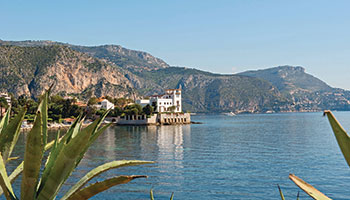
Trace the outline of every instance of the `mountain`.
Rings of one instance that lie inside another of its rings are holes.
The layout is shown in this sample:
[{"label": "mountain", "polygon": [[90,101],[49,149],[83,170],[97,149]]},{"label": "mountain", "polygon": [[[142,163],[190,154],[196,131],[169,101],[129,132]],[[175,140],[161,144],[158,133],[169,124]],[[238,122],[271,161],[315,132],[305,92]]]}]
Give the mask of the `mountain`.
[{"label": "mountain", "polygon": [[82,46],[63,43],[45,40],[37,41],[30,40],[24,41],[6,41],[0,40],[0,45],[10,45],[24,47],[35,47],[56,45],[60,45],[69,47],[74,50],[81,52],[100,59],[104,59],[117,65],[120,67],[133,71],[154,70],[169,67],[167,63],[160,59],[153,56],[148,53],[141,51],[131,50],[123,47],[119,45],[112,45],[90,46]]},{"label": "mountain", "polygon": [[219,112],[254,113],[304,111],[318,111],[326,109],[341,110],[350,110],[350,92],[342,89],[333,88],[315,77],[305,72],[304,68],[300,67],[284,66],[254,71],[249,71],[232,75],[224,75],[206,72],[199,70],[181,67],[173,67],[148,53],[140,51],[130,50],[117,45],[87,46],[81,46],[49,41],[0,41],[0,90],[8,91],[17,95],[26,94],[34,97],[40,94],[43,88],[47,88],[50,84],[55,83],[54,92],[64,95],[69,94],[87,98],[92,95],[133,98],[161,93],[168,88],[181,88],[183,92],[183,103],[184,109],[193,112]]},{"label": "mountain", "polygon": [[334,88],[332,88],[324,82],[315,77],[311,75],[306,73],[304,67],[282,66],[261,70],[252,71],[248,71],[238,74],[247,76],[260,78],[266,80],[270,82],[274,85],[282,92],[291,94],[296,93],[301,91],[310,92],[315,92],[319,91],[324,92],[330,92]]},{"label": "mountain", "polygon": [[350,110],[350,98],[349,91],[337,88],[333,88],[321,80],[305,72],[305,68],[298,66],[299,67],[287,66],[280,66],[278,67],[260,70],[250,71],[239,73],[241,75],[263,79],[268,81],[272,84],[277,87],[280,92],[287,98],[291,100],[293,105],[291,109],[297,111],[313,111],[329,109],[336,110]]},{"label": "mountain", "polygon": [[[175,67],[170,67],[162,69],[135,73],[144,79],[153,81],[156,85],[160,85],[163,88],[181,88],[183,92],[183,106],[185,110],[190,110],[198,112],[226,112],[233,111],[237,113],[247,112],[254,113],[264,112],[274,110],[282,111],[283,110],[288,110],[288,100],[271,84],[267,81],[240,75],[225,75],[215,74],[194,69]],[[155,91],[151,89],[151,90],[144,92],[145,96],[150,95]]]},{"label": "mountain", "polygon": [[111,65],[106,62],[74,50],[68,47],[60,45],[34,46],[27,47],[7,45],[0,45],[0,90],[5,90],[13,93],[18,96],[24,94],[34,97],[40,95],[44,88],[47,88],[54,83],[53,92],[63,94],[61,95],[72,94],[96,95],[99,96],[106,95],[118,97],[133,97],[136,93],[131,82],[125,77],[121,69],[114,65]]}]

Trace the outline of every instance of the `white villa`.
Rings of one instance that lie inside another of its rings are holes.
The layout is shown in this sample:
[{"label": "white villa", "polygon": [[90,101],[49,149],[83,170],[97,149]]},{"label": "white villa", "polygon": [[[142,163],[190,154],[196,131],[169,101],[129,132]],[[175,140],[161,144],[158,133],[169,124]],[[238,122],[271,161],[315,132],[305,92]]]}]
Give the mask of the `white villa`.
[{"label": "white villa", "polygon": [[137,100],[136,103],[142,105],[140,106],[144,106],[148,104],[152,105],[156,105],[156,112],[169,112],[173,110],[173,112],[177,113],[182,112],[181,92],[181,89],[167,89],[164,94],[160,95],[156,95],[150,96],[150,98],[148,101],[147,99]]}]

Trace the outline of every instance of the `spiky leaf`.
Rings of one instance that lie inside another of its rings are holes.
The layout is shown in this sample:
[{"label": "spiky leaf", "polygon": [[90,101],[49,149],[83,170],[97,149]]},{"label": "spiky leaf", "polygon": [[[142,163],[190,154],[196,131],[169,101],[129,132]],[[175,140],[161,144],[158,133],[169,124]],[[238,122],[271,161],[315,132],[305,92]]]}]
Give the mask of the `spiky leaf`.
[{"label": "spiky leaf", "polygon": [[281,200],[285,200],[283,193],[279,185],[278,186],[277,184],[278,188],[280,194]]},{"label": "spiky leaf", "polygon": [[3,158],[6,162],[10,156],[17,141],[20,133],[20,128],[25,114],[27,110],[26,108],[22,108],[20,112],[16,115],[14,119],[13,119],[1,130],[0,139],[0,151],[2,154]]},{"label": "spiky leaf", "polygon": [[350,138],[346,132],[340,124],[336,119],[332,113],[332,112],[327,110],[327,111],[324,112],[325,116],[326,114],[333,130],[335,136],[339,146],[348,164],[350,167]]},{"label": "spiky leaf", "polygon": [[153,188],[152,190],[151,188],[150,193],[150,199],[153,200],[154,200]]},{"label": "spiky leaf", "polygon": [[[1,118],[0,125],[0,134],[2,130],[2,129],[7,126],[8,122],[9,122],[10,116],[11,107],[9,107],[6,112],[2,119]],[[0,136],[1,138],[1,133]]]},{"label": "spiky leaf", "polygon": [[137,178],[147,178],[147,176],[142,176],[135,175],[131,176],[119,176],[108,179],[101,182],[97,182],[88,186],[88,187],[82,189],[69,198],[69,200],[78,200],[76,199],[83,200],[88,199],[97,194],[108,189],[113,186],[127,183]]},{"label": "spiky leaf", "polygon": [[64,200],[64,199],[68,199],[77,192],[93,178],[104,172],[108,170],[122,167],[139,165],[144,164],[150,164],[155,162],[146,161],[132,160],[121,160],[119,161],[113,161],[99,166],[92,170],[88,173],[75,184],[61,199]]},{"label": "spiky leaf", "polygon": [[91,135],[91,131],[85,131],[83,130],[77,134],[73,139],[72,137],[68,143],[63,140],[59,143],[63,142],[63,146],[56,159],[51,161],[55,163],[54,164],[51,169],[49,174],[47,175],[47,179],[45,183],[41,183],[39,192],[38,199],[50,199],[54,198],[57,194],[62,185],[69,176],[72,173],[76,166],[76,162],[79,156],[84,149],[88,142]]},{"label": "spiky leaf", "polygon": [[21,199],[33,199],[36,194],[36,190],[38,182],[39,175],[44,149],[43,139],[42,126],[42,117],[41,112],[37,112],[36,118],[33,127],[27,136],[24,159],[24,164],[22,180],[21,189]]},{"label": "spiky leaf", "polygon": [[4,193],[7,200],[17,199],[17,198],[14,193],[11,185],[10,180],[7,174],[4,161],[0,152],[0,185],[3,191],[5,191]]},{"label": "spiky leaf", "polygon": [[293,174],[290,174],[289,177],[294,183],[311,197],[316,200],[331,200],[331,199],[319,191],[311,185],[307,183],[298,177]]}]

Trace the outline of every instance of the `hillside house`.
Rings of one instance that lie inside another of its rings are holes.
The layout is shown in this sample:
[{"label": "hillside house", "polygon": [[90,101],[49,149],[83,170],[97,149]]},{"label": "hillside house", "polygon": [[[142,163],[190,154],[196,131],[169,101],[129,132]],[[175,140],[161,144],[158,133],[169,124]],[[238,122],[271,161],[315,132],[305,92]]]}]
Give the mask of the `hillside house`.
[{"label": "hillside house", "polygon": [[114,104],[112,103],[108,100],[106,99],[100,98],[97,100],[97,104],[95,105],[94,105],[96,109],[103,109],[107,110],[110,109],[114,109]]}]

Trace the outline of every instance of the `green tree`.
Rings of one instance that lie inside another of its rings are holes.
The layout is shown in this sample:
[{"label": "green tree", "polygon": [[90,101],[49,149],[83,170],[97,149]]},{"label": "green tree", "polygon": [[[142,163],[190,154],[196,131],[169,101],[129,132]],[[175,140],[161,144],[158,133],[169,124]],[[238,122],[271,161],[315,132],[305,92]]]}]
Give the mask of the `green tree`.
[{"label": "green tree", "polygon": [[151,115],[153,112],[153,107],[148,104],[147,105],[142,108],[144,109],[142,109],[144,114],[149,115]]},{"label": "green tree", "polygon": [[88,102],[87,104],[88,106],[97,104],[98,100],[98,98],[96,97],[91,97]]},{"label": "green tree", "polygon": [[177,106],[170,106],[169,108],[168,106],[168,111],[173,112],[175,111],[176,107]]}]

